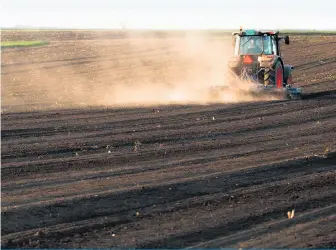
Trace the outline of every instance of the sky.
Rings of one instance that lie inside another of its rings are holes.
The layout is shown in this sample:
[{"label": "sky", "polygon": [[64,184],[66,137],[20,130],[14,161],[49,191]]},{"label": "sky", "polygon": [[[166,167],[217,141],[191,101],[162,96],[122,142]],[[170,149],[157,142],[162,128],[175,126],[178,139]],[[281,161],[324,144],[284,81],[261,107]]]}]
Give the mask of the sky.
[{"label": "sky", "polygon": [[245,28],[268,29],[311,29],[336,30],[336,0],[233,0],[105,0],[1,0],[0,26],[4,28],[18,26],[66,28],[99,29],[118,29],[123,27],[129,29],[238,29],[241,25]]}]

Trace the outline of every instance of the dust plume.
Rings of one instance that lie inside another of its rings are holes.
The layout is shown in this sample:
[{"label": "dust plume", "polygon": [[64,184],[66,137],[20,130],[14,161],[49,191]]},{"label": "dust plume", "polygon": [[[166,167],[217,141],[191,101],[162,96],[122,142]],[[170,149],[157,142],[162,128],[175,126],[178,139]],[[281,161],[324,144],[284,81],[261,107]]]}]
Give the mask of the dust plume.
[{"label": "dust plume", "polygon": [[[145,65],[143,60],[139,57],[138,60],[142,62],[141,66],[129,69],[130,76],[137,76],[132,79],[127,86],[123,81],[112,82],[103,94],[97,93],[97,99],[94,100],[95,104],[102,105],[121,106],[172,104],[196,104],[223,103],[264,100],[274,100],[279,98],[275,96],[261,96],[251,95],[252,87],[250,83],[235,79],[231,79],[225,75],[227,66],[227,61],[232,52],[231,41],[231,37],[218,37],[208,34],[185,34],[184,36],[176,38],[155,38],[146,42],[146,37],[141,37],[136,40],[129,40],[129,50],[133,51],[145,47],[151,50],[162,47],[162,54],[152,59],[151,64]],[[224,89],[211,89],[215,86],[222,86],[229,83],[230,88]]]},{"label": "dust plume", "polygon": [[68,37],[72,36],[67,33],[66,41],[60,36],[58,40],[50,42],[48,46],[36,48],[15,49],[4,51],[2,55],[2,81],[3,85],[2,102],[3,107],[12,108],[16,106],[42,106],[46,108],[55,108],[61,105],[70,107],[79,106],[130,106],[168,104],[206,104],[215,102],[222,103],[276,99],[272,97],[257,97],[247,94],[251,84],[231,80],[230,88],[224,91],[210,91],[212,86],[221,86],[229,81],[225,76],[227,61],[232,52],[231,36],[217,35],[204,32],[177,34],[172,33],[146,34],[139,33],[135,34],[131,33],[116,34],[112,32],[92,32],[91,37],[87,36],[79,39],[75,31],[72,40]]}]

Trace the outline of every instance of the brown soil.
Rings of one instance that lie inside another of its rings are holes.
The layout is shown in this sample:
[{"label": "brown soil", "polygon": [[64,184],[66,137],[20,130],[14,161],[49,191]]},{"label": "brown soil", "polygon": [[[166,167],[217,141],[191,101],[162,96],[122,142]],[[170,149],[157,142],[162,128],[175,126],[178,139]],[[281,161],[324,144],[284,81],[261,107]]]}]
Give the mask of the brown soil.
[{"label": "brown soil", "polygon": [[[2,112],[1,123],[2,155],[1,178],[2,200],[2,247],[75,248],[112,247],[161,248],[211,247],[258,248],[334,248],[336,243],[336,186],[336,37],[310,36],[294,36],[290,45],[283,48],[286,62],[296,67],[294,78],[295,85],[302,87],[305,94],[304,100],[260,101],[236,101],[204,105],[198,97],[195,104],[173,104],[159,103],[153,96],[165,96],[160,88],[153,86],[154,81],[160,87],[172,86],[175,82],[188,83],[193,80],[204,81],[220,68],[210,66],[216,62],[220,65],[219,52],[228,52],[222,43],[230,43],[230,38],[216,37],[190,43],[197,46],[191,49],[185,38],[108,38],[109,34],[92,34],[86,41],[80,32],[70,40],[67,32],[62,39],[62,34],[33,32],[29,35],[36,39],[46,39],[50,36],[50,44],[44,47],[4,49],[2,55]],[[150,106],[128,106],[132,97],[137,104],[150,100]],[[126,100],[123,105],[113,106],[109,95],[116,99]],[[142,83],[142,89],[155,91],[148,95],[135,86]],[[18,34],[4,33],[8,40]],[[293,210],[295,216],[289,220],[287,213]],[[134,87],[138,94],[131,92]]]}]

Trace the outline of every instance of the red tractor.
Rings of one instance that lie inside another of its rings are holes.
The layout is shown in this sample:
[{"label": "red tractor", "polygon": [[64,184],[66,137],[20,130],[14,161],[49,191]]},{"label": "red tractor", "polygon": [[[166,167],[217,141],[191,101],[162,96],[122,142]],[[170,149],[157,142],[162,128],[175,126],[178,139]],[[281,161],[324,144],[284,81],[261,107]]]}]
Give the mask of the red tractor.
[{"label": "red tractor", "polygon": [[253,30],[244,30],[240,29],[240,32],[233,33],[232,44],[234,48],[234,55],[228,60],[228,68],[229,76],[237,79],[246,80],[263,88],[268,90],[270,89],[285,90],[284,92],[286,96],[292,99],[301,99],[301,89],[291,87],[292,81],[292,74],[293,66],[284,64],[280,49],[280,41],[284,41],[286,45],[290,43],[288,36],[279,36],[279,32],[265,32]]}]

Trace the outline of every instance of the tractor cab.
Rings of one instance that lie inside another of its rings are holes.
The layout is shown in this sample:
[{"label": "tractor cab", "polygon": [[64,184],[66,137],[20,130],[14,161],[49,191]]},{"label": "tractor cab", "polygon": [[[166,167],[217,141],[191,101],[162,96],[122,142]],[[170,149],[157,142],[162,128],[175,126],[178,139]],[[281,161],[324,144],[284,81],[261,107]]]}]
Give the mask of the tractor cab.
[{"label": "tractor cab", "polygon": [[279,41],[283,39],[287,45],[289,42],[289,36],[283,37],[279,37],[279,32],[265,32],[253,30],[247,30],[243,31],[242,28],[239,33],[233,33],[233,40],[232,40],[234,48],[234,56],[249,55],[272,55],[281,56],[279,44]]}]

